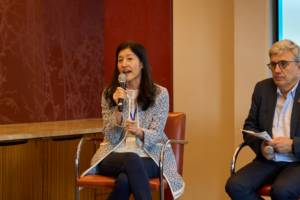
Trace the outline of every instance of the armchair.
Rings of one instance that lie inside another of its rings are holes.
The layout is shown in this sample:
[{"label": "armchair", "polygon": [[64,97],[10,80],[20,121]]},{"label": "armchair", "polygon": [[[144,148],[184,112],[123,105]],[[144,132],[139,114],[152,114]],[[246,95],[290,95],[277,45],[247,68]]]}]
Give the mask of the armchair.
[{"label": "armchair", "polygon": [[[244,147],[248,145],[244,142],[240,144],[236,149],[233,155],[231,162],[230,174],[233,175],[235,172],[235,167],[237,159],[239,153],[242,149]],[[273,185],[267,185],[265,186],[256,192],[261,196],[270,196],[270,190],[272,186]],[[300,199],[300,194],[298,198]]]},{"label": "armchair", "polygon": [[[174,199],[169,190],[164,196],[164,190],[169,188],[167,181],[163,177],[163,170],[164,150],[167,146],[167,145],[171,143],[173,151],[175,155],[177,166],[178,173],[182,175],[183,167],[183,158],[184,144],[188,144],[188,140],[184,140],[185,134],[185,127],[186,117],[184,113],[169,113],[166,124],[165,128],[165,132],[168,138],[173,138],[166,141],[162,148],[159,164],[160,172],[160,178],[155,178],[149,180],[152,191],[160,191],[160,199],[163,200],[165,196],[166,200]],[[113,188],[114,186],[115,178],[107,177],[96,174],[92,175],[88,175],[81,178],[78,177],[79,170],[78,166],[80,153],[82,146],[85,141],[103,141],[103,138],[99,137],[94,138],[90,137],[82,138],[78,145],[75,163],[76,170],[75,174],[76,188],[76,200],[79,200],[79,187],[102,188]]]}]

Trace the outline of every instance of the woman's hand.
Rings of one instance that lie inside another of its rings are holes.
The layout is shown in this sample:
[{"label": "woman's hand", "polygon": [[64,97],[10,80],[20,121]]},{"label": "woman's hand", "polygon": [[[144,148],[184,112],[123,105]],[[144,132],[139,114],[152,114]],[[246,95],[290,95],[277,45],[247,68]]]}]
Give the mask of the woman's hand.
[{"label": "woman's hand", "polygon": [[126,93],[127,91],[120,87],[117,87],[117,88],[114,94],[113,95],[113,99],[115,102],[117,106],[118,104],[118,100],[121,99],[126,99]]},{"label": "woman's hand", "polygon": [[115,102],[117,106],[116,105],[115,113],[116,121],[119,126],[121,125],[122,119],[122,112],[119,111],[118,106],[118,100],[121,99],[126,99],[126,93],[127,91],[120,87],[117,87],[117,88],[114,94],[113,95],[113,99]]},{"label": "woman's hand", "polygon": [[137,137],[142,140],[144,140],[144,133],[141,128],[138,128],[137,123],[138,122],[128,119],[126,119],[126,130],[131,132],[131,133]]}]

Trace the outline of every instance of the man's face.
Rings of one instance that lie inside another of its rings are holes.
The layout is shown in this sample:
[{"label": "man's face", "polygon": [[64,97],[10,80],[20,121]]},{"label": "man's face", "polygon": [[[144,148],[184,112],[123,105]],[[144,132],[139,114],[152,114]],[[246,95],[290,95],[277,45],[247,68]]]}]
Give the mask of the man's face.
[{"label": "man's face", "polygon": [[[275,70],[272,70],[273,79],[275,83],[279,88],[282,91],[280,92],[284,92],[288,93],[297,83],[299,79],[298,73],[299,75],[300,71],[300,63],[294,62],[288,62],[288,66],[284,69],[280,69],[277,63]],[[270,60],[272,62],[278,63],[280,61],[293,61],[295,60],[292,52],[288,51],[281,54],[277,54],[271,55]]]}]

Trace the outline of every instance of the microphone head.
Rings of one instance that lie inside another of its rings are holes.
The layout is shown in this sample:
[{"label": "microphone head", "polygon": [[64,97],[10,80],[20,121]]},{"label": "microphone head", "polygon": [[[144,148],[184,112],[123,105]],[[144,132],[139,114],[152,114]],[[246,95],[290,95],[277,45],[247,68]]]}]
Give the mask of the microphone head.
[{"label": "microphone head", "polygon": [[273,147],[269,146],[266,146],[264,150],[266,154],[270,155],[273,154],[274,150]]},{"label": "microphone head", "polygon": [[120,82],[124,82],[125,84],[126,80],[126,75],[124,74],[119,74],[118,79],[119,84]]}]

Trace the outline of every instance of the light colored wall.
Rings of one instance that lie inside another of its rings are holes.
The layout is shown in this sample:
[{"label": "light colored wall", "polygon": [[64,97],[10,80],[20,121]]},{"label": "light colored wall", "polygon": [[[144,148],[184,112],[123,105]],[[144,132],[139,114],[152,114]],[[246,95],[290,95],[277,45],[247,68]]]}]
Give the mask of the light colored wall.
[{"label": "light colored wall", "polygon": [[[267,56],[269,41],[269,31],[268,20],[269,10],[268,1],[255,0],[251,1],[243,0],[215,0],[211,1],[203,0],[173,0],[173,10],[174,80],[174,112],[185,112],[187,116],[186,138],[190,143],[185,147],[184,170],[183,175],[186,185],[185,192],[179,200],[204,199],[216,200],[229,198],[225,192],[224,186],[229,176],[230,159],[235,148],[242,140],[242,136],[239,130],[242,126],[250,108],[251,96],[256,82],[269,76],[266,64],[268,60]],[[254,156],[250,150],[242,153],[247,158],[239,160],[239,165],[250,161]]]},{"label": "light colored wall", "polygon": [[[242,135],[240,129],[242,128],[244,121],[248,114],[250,107],[252,94],[256,83],[259,81],[269,77],[270,72],[266,64],[269,62],[268,51],[270,47],[271,40],[270,35],[270,8],[268,0],[264,1],[257,0],[253,1],[239,0],[235,0],[234,7],[234,65],[234,112],[234,148],[243,141]],[[239,158],[239,163],[238,168],[250,162],[255,156],[253,152],[249,148],[243,152]]]},{"label": "light colored wall", "polygon": [[233,150],[234,98],[234,81],[233,44],[234,40],[233,17],[233,0],[228,1],[218,0],[211,1],[203,0],[173,0],[173,7],[174,67],[174,111],[181,111],[186,113],[187,117],[186,138],[190,143],[185,147],[184,168],[183,176],[186,183],[185,193],[180,199],[190,200],[193,199],[225,199],[224,187],[225,182],[229,174],[229,161]]}]

